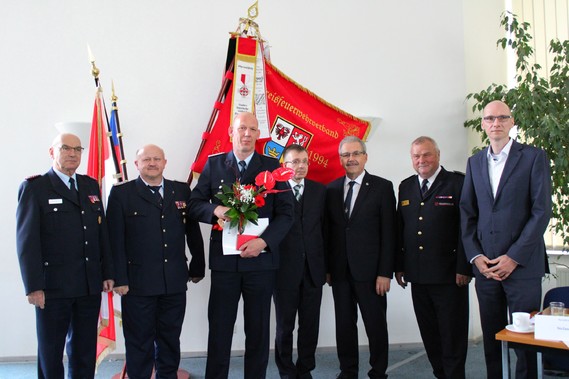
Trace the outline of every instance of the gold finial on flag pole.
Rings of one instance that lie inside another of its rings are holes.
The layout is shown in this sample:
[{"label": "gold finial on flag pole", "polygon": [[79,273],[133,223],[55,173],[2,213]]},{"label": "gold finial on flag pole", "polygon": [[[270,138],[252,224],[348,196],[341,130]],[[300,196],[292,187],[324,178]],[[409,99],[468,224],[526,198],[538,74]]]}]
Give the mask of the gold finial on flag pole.
[{"label": "gold finial on flag pole", "polygon": [[111,100],[112,102],[116,102],[118,99],[119,98],[115,95],[114,82],[115,81],[111,80],[112,91]]},{"label": "gold finial on flag pole", "polygon": [[258,15],[258,1],[254,1],[256,2],[251,6],[248,9],[248,15],[249,19],[254,20]]},{"label": "gold finial on flag pole", "polygon": [[95,81],[97,88],[99,85],[99,78],[100,70],[96,67],[95,63],[95,59],[92,53],[90,46],[88,44],[87,49],[88,47],[88,52],[89,60],[92,66],[91,72],[95,80]]},{"label": "gold finial on flag pole", "polygon": [[254,1],[256,2],[248,8],[248,17],[242,18],[239,19],[239,24],[235,32],[231,33],[234,36],[250,36],[258,38],[260,40],[262,40],[260,33],[258,24],[253,20],[259,15],[258,6],[258,1]]}]

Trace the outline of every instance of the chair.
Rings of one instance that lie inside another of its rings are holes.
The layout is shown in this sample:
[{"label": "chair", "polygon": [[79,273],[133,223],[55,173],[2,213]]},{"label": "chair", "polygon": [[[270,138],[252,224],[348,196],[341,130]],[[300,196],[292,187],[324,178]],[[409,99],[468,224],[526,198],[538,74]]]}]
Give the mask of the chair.
[{"label": "chair", "polygon": [[[557,356],[553,356],[549,354],[543,353],[543,365],[544,371],[547,375],[560,376],[569,376],[569,359]],[[565,286],[563,287],[558,287],[550,289],[546,294],[543,301],[543,307],[544,309],[548,307],[550,302],[555,301],[559,301],[564,303],[566,307],[569,307],[569,286]]]}]

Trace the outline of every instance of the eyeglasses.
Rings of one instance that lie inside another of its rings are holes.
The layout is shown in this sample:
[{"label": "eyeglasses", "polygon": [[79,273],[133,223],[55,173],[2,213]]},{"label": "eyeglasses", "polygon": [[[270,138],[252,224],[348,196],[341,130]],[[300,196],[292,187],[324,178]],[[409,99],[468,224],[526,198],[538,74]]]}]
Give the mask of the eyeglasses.
[{"label": "eyeglasses", "polygon": [[364,151],[356,151],[352,152],[341,153],[338,155],[342,158],[350,158],[350,156],[357,158],[361,156],[366,154],[366,152]]},{"label": "eyeglasses", "polygon": [[72,151],[70,150],[74,150],[76,153],[80,154],[83,152],[84,148],[80,146],[72,147],[67,145],[63,145],[58,149],[62,152],[64,152],[68,153]]},{"label": "eyeglasses", "polygon": [[309,159],[300,160],[296,159],[292,161],[287,161],[283,162],[286,164],[290,164],[293,166],[297,166],[302,165],[309,166],[310,164],[311,163],[307,160]]},{"label": "eyeglasses", "polygon": [[487,116],[483,117],[483,120],[488,123],[492,124],[496,120],[498,120],[499,123],[502,123],[512,118],[512,116],[510,115],[501,115],[497,116],[489,115],[491,116]]}]

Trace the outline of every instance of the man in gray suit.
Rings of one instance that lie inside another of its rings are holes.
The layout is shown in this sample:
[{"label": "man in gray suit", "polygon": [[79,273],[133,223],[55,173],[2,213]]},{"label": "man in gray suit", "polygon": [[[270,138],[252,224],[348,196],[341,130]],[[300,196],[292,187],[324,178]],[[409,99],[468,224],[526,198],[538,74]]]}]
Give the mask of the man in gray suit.
[{"label": "man in gray suit", "polygon": [[[508,312],[531,312],[539,309],[541,300],[541,280],[546,270],[546,255],[543,235],[547,227],[551,213],[551,182],[549,161],[544,150],[515,142],[508,135],[515,122],[508,105],[500,101],[494,101],[485,106],[482,127],[490,139],[490,146],[469,158],[460,204],[462,236],[467,260],[474,264],[475,282],[479,303],[488,378],[502,378],[500,343],[493,337],[508,324]],[[516,378],[536,377],[536,364],[535,353],[516,352],[518,356]]]}]

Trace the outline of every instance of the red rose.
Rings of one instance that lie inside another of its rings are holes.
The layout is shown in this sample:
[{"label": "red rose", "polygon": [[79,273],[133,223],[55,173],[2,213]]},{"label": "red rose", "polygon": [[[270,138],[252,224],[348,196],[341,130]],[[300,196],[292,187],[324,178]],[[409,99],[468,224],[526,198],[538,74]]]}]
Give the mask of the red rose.
[{"label": "red rose", "polygon": [[257,195],[255,198],[255,205],[259,208],[264,206],[265,204],[265,199],[263,195]]}]

